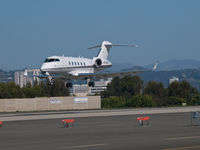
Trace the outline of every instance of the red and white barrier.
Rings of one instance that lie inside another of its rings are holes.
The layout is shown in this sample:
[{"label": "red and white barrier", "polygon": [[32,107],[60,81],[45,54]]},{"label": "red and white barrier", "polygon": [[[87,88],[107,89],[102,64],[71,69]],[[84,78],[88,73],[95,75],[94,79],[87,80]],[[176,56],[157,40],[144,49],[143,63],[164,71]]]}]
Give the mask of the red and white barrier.
[{"label": "red and white barrier", "polygon": [[146,116],[147,117],[137,117],[137,119],[139,123],[140,126],[144,126],[143,125],[146,120],[148,126],[149,124],[150,117]]},{"label": "red and white barrier", "polygon": [[69,127],[71,123],[72,126],[74,126],[74,123],[75,119],[63,119],[62,122],[64,127]]}]

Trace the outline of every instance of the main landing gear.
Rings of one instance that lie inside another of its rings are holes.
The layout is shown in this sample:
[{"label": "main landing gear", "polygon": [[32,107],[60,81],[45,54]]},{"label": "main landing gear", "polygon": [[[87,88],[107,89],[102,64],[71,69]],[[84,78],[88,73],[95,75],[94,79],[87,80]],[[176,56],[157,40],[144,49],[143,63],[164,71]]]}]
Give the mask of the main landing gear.
[{"label": "main landing gear", "polygon": [[[88,86],[90,87],[94,87],[95,86],[95,82],[94,81],[90,81],[89,83],[88,81]],[[72,88],[73,86],[74,85],[70,82],[67,82],[66,85],[67,88]]]},{"label": "main landing gear", "polygon": [[90,87],[94,87],[95,86],[95,82],[91,81],[88,83],[89,88]]},{"label": "main landing gear", "polygon": [[67,88],[72,88],[73,84],[71,82],[67,82],[66,85]]}]

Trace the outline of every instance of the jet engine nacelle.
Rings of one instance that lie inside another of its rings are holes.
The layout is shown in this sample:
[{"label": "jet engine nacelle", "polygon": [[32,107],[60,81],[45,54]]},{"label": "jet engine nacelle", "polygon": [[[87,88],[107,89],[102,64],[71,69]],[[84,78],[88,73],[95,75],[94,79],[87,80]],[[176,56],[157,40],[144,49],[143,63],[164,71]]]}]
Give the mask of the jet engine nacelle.
[{"label": "jet engine nacelle", "polygon": [[102,66],[103,62],[104,61],[100,58],[93,58],[94,62],[94,66],[97,67],[97,68]]},{"label": "jet engine nacelle", "polygon": [[93,66],[97,68],[103,68],[103,66],[112,66],[112,64],[109,60],[97,57],[93,57]]},{"label": "jet engine nacelle", "polygon": [[102,60],[99,58],[98,57],[95,61],[95,65],[96,67],[100,67],[102,64]]}]

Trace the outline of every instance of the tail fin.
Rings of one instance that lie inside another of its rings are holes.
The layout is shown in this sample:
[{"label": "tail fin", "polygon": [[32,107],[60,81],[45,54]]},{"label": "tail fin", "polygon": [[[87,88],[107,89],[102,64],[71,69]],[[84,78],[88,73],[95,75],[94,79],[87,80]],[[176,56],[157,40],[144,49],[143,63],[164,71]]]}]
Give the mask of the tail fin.
[{"label": "tail fin", "polygon": [[139,47],[136,45],[126,45],[112,44],[112,43],[107,41],[103,41],[102,44],[103,45],[98,45],[93,47],[87,48],[90,49],[101,47],[101,48],[97,56],[99,58],[107,59],[108,57],[108,53],[109,55],[110,48],[112,48],[112,46],[119,46],[134,47]]}]

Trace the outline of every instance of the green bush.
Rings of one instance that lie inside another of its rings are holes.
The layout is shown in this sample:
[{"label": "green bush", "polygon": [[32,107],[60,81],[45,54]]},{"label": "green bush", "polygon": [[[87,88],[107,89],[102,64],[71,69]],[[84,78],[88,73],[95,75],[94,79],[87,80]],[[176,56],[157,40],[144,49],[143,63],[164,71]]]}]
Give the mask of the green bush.
[{"label": "green bush", "polygon": [[126,106],[129,107],[140,107],[142,104],[142,100],[140,95],[136,95],[138,96],[133,96],[127,100]]},{"label": "green bush", "polygon": [[125,101],[123,98],[124,97],[110,96],[112,97],[102,99],[101,104],[103,109],[104,108],[116,108],[125,107],[126,102]]},{"label": "green bush", "polygon": [[186,99],[178,97],[172,96],[170,97],[169,97],[167,102],[168,106],[175,106],[182,105],[182,103],[186,103]]},{"label": "green bush", "polygon": [[135,95],[137,96],[133,96],[129,98],[122,97],[112,96],[111,97],[102,99],[101,105],[102,103],[102,108],[112,108],[129,107],[151,107],[155,106],[155,103],[153,101],[151,96],[147,95]]},{"label": "green bush", "polygon": [[155,106],[155,103],[153,101],[151,96],[149,95],[135,95],[137,96],[132,96],[131,98],[127,100],[126,106],[129,107],[151,107]]},{"label": "green bush", "polygon": [[200,105],[200,95],[198,94],[197,96],[190,98],[192,99],[188,102],[191,102],[187,105]]},{"label": "green bush", "polygon": [[66,88],[64,83],[63,82],[58,80],[54,80],[54,81],[53,85],[48,84],[48,82],[44,83],[42,81],[39,85],[36,81],[35,83],[32,87],[30,83],[28,83],[26,87],[21,88],[13,82],[5,83],[0,83],[0,97],[1,99],[6,98],[28,98],[41,97],[48,96],[46,97],[55,96],[68,96],[69,94],[69,89]]}]

